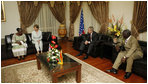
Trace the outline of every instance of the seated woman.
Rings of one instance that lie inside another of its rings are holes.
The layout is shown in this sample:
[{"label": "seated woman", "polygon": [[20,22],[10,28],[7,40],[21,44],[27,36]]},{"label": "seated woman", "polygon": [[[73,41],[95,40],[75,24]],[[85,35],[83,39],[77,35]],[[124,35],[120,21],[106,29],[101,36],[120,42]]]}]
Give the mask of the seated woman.
[{"label": "seated woman", "polygon": [[23,60],[24,59],[24,55],[26,55],[27,47],[26,41],[26,37],[25,34],[22,33],[22,28],[17,28],[16,31],[17,29],[17,33],[13,35],[12,40],[12,47],[13,45],[12,50],[14,57],[18,57],[18,60],[22,59],[20,57],[21,55]]},{"label": "seated woman", "polygon": [[32,38],[33,42],[35,45],[36,51],[37,49],[37,53],[38,55],[40,50],[42,54],[43,48],[42,37],[42,33],[39,29],[39,27],[36,23],[36,25],[34,25],[34,31],[32,33]]}]

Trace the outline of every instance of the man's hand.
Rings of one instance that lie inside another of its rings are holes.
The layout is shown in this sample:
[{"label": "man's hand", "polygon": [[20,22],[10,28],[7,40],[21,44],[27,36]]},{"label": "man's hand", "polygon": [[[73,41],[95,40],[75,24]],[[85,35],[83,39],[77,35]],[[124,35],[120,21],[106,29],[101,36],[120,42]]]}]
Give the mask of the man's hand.
[{"label": "man's hand", "polygon": [[89,44],[88,43],[88,41],[85,41],[85,45]]},{"label": "man's hand", "polygon": [[127,58],[126,57],[122,57],[121,61],[124,63],[125,62]]}]

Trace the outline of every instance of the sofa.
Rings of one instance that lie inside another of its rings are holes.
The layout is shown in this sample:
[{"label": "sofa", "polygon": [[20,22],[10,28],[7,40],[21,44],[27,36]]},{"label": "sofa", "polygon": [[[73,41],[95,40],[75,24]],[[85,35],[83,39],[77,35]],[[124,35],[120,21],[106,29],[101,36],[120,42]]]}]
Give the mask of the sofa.
[{"label": "sofa", "polygon": [[[6,56],[1,58],[4,58],[1,60],[9,59],[15,57],[13,56],[12,47],[12,38],[13,34],[9,34],[11,35],[6,35],[5,38],[5,45],[1,46],[6,49],[2,50],[5,52],[2,52],[3,56]],[[42,32],[42,36],[43,46],[43,52],[47,51],[48,50],[49,42],[50,42],[52,37],[52,33],[50,32]],[[27,39],[26,44],[27,42],[28,47],[27,48],[27,55],[34,54],[37,52],[35,48],[35,46],[32,42],[31,33],[27,33],[29,34],[25,34]],[[56,36],[55,42],[57,42],[57,38]]]},{"label": "sofa", "polygon": [[[91,54],[89,54],[93,57],[99,57],[103,58],[104,57],[109,59],[113,62],[111,63],[114,63],[119,52],[119,50],[117,53],[115,46],[114,42],[113,44],[113,39],[109,36],[108,35],[98,34],[98,38],[96,42],[95,41],[94,46]],[[143,41],[138,41],[140,46],[141,46],[142,50],[144,54],[143,58],[141,59],[134,60],[133,67],[132,71],[136,74],[142,76],[143,78],[147,78],[147,42]],[[86,36],[87,35],[81,35],[83,36],[78,36],[74,37],[73,47],[75,50],[79,50],[81,42],[84,40],[85,40]],[[127,68],[126,67],[126,63],[124,63],[118,68],[123,69]],[[87,51],[87,48],[86,49]]]}]

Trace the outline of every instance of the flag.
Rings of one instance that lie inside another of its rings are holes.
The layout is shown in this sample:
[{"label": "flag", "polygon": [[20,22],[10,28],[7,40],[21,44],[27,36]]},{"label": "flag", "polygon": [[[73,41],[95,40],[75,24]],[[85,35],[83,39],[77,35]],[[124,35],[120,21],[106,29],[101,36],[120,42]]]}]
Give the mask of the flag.
[{"label": "flag", "polygon": [[81,13],[80,20],[79,32],[79,36],[82,36],[80,35],[85,34],[84,29],[84,22],[83,13],[83,9],[81,9]]},{"label": "flag", "polygon": [[62,55],[62,51],[61,49],[60,54],[59,60],[58,64],[63,64],[63,59]]},{"label": "flag", "polygon": [[50,46],[50,42],[49,45],[49,52],[51,50]]}]

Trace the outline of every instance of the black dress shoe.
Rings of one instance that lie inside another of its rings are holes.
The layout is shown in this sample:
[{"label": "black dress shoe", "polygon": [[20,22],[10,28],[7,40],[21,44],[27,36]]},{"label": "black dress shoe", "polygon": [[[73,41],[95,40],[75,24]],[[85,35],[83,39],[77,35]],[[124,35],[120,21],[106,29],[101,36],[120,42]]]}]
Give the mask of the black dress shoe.
[{"label": "black dress shoe", "polygon": [[124,76],[125,79],[127,79],[133,74],[130,72],[126,72],[126,74]]},{"label": "black dress shoe", "polygon": [[23,60],[26,58],[22,57]]},{"label": "black dress shoe", "polygon": [[105,71],[110,72],[114,72],[112,73],[117,74],[117,70],[113,68]]},{"label": "black dress shoe", "polygon": [[83,54],[80,53],[75,56],[81,56]]},{"label": "black dress shoe", "polygon": [[22,58],[18,58],[19,62],[21,59]]}]

